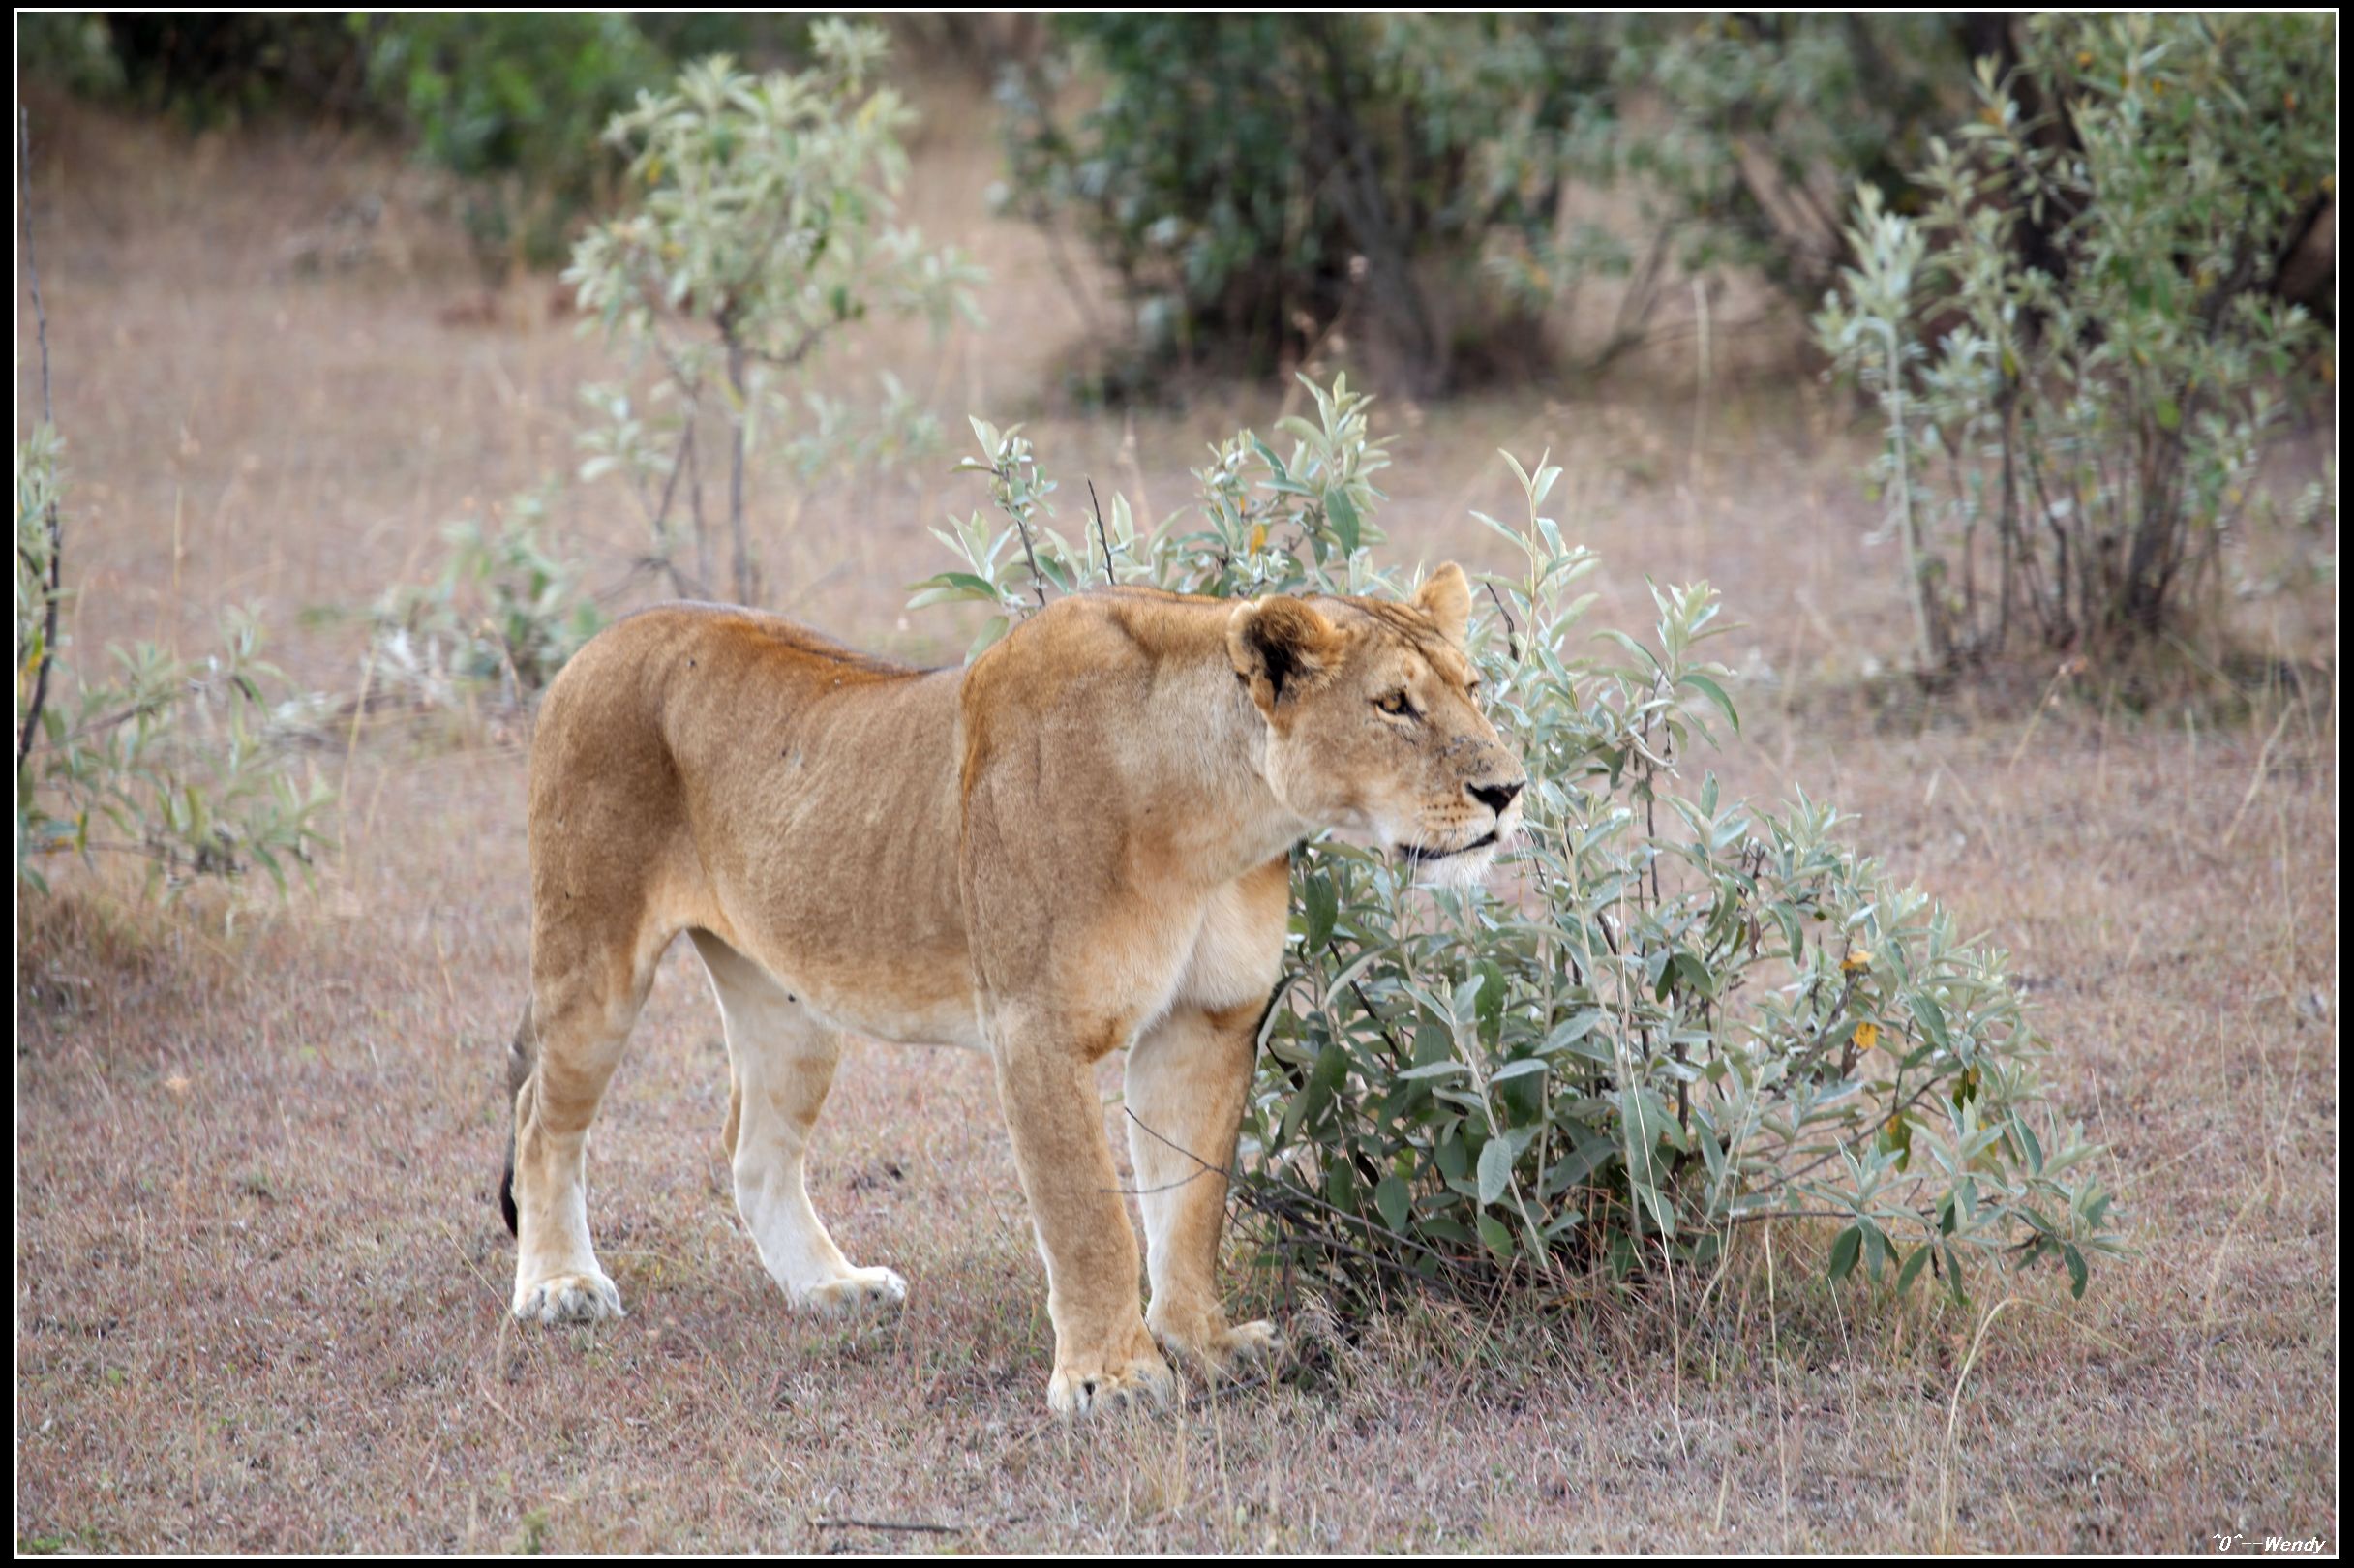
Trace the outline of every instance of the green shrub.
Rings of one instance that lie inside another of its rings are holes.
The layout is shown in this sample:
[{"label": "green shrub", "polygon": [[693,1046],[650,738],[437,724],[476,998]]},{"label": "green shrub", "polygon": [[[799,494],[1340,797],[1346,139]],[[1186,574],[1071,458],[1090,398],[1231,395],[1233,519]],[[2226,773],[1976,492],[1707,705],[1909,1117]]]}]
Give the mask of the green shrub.
[{"label": "green shrub", "polygon": [[1580,24],[1552,17],[1498,22],[1464,16],[1317,16],[1122,13],[1059,15],[1054,29],[1072,53],[1058,68],[1100,77],[1102,98],[1066,131],[1045,108],[1047,91],[1018,75],[1007,80],[1012,197],[1023,212],[1044,221],[1069,208],[1123,282],[1147,351],[1218,352],[1237,347],[1259,370],[1329,329],[1362,297],[1359,324],[1387,370],[1419,391],[1445,383],[1459,344],[1495,323],[1453,318],[1473,297],[1482,236],[1492,226],[1527,219],[1520,190],[1481,177],[1480,152],[1532,98],[1550,105],[1549,50]]},{"label": "green shrub", "polygon": [[259,657],[260,630],[250,618],[233,612],[225,619],[220,650],[202,659],[184,660],[151,644],[108,647],[106,677],[68,663],[53,609],[66,596],[58,579],[58,438],[45,423],[16,451],[16,872],[19,884],[46,890],[44,862],[53,856],[119,854],[142,858],[167,895],[198,877],[236,877],[258,865],[284,891],[288,868],[306,868],[326,841],[317,820],[334,795],[316,773],[299,786],[269,739],[271,706],[262,689],[285,678]]},{"label": "green shrub", "polygon": [[106,98],[120,93],[125,85],[123,63],[114,48],[111,35],[103,14],[76,12],[23,12],[16,20],[19,80],[92,98]]},{"label": "green shrub", "polygon": [[2000,32],[1945,15],[1705,13],[1630,15],[1588,22],[1594,34],[1571,114],[1555,122],[1533,116],[1518,128],[1508,161],[1530,178],[1622,192],[1625,211],[1603,218],[1591,202],[1560,203],[1559,222],[1497,234],[1490,257],[1496,278],[1534,304],[1574,306],[1583,287],[1600,278],[1624,285],[1610,321],[1583,345],[1588,361],[1606,362],[1645,340],[1657,309],[1678,276],[1712,279],[1733,268],[1752,273],[1802,306],[1819,300],[1846,255],[1842,194],[1862,182],[1902,210],[1916,199],[1908,172],[1930,135],[1967,97],[1969,49],[2000,44]]},{"label": "green shrub", "polygon": [[[1844,255],[1837,196],[1859,177],[1900,187],[1902,168],[1944,105],[1964,96],[1965,57],[1956,25],[1945,17],[1482,15],[1317,16],[1106,14],[1056,17],[1064,51],[1044,72],[1008,77],[1010,203],[1046,224],[1069,212],[1118,274],[1149,352],[1239,351],[1261,369],[1346,325],[1390,382],[1419,393],[1448,384],[1473,357],[1526,349],[1535,317],[1599,276],[1626,284],[1615,321],[1586,351],[1606,360],[1642,339],[1674,267],[1695,274],[1750,266],[1811,303]],[[1597,220],[1578,191],[1619,184],[1635,196],[1632,219]],[[1100,88],[1100,97],[1066,124],[1048,107],[1066,79]]]},{"label": "green shrub", "polygon": [[507,707],[535,699],[573,653],[605,624],[602,610],[585,591],[580,564],[555,554],[543,536],[550,493],[536,490],[520,495],[496,511],[495,526],[478,517],[455,520],[442,528],[449,550],[441,571],[428,586],[400,585],[387,592],[371,612],[370,679],[430,708],[454,706],[467,687],[495,686]]},{"label": "green shrub", "polygon": [[[655,559],[684,589],[707,594],[713,587],[701,475],[725,471],[734,597],[755,604],[761,588],[746,514],[753,457],[797,425],[849,435],[839,409],[798,397],[822,347],[873,313],[925,317],[939,332],[956,316],[978,320],[970,290],[981,275],[952,249],[928,249],[915,230],[898,223],[894,196],[906,169],[898,136],[913,116],[897,93],[874,81],[888,45],[881,32],[828,20],[812,27],[813,68],[752,78],[722,55],[687,67],[673,86],[611,122],[606,140],[628,153],[629,205],[580,239],[566,274],[591,322],[623,348],[631,373],[653,382],[642,399],[623,386],[590,389],[607,425],[591,437],[586,476],[620,470],[645,500]],[[921,436],[920,409],[887,383],[884,422],[895,434],[867,437],[882,451]],[[706,408],[725,425],[725,457],[707,459],[698,445]],[[676,512],[681,501],[692,521],[693,579],[678,564]],[[824,461],[803,442],[787,446],[795,467],[813,472]]]},{"label": "green shrub", "polygon": [[486,267],[549,263],[563,256],[579,221],[610,200],[621,160],[598,136],[610,118],[668,78],[669,63],[625,13],[407,13],[354,18],[365,34],[369,88],[411,125],[423,160],[459,177],[458,213]]},{"label": "green shrub", "polygon": [[1917,217],[1893,211],[1865,186],[1851,233],[1856,260],[1815,320],[1818,339],[1839,368],[1879,400],[1886,441],[1873,475],[1901,549],[1921,665],[1941,669],[2025,645],[2064,648],[2141,641],[2187,626],[2220,581],[2220,555],[2255,500],[2265,437],[2280,413],[2279,378],[2315,329],[2306,314],[2267,294],[2280,256],[2335,170],[2334,20],[2324,15],[2038,15],[2026,23],[2019,68],[2007,76],[1980,63],[1977,114],[1953,143],[1934,142],[1917,178],[1929,196]]},{"label": "green shrub", "polygon": [[[1740,1225],[1811,1215],[1836,1224],[1827,1267],[1909,1286],[1929,1271],[1956,1297],[1988,1262],[2056,1260],[2081,1293],[2092,1255],[2118,1251],[2108,1196],[2086,1169],[2097,1151],[2058,1125],[2037,1071],[2043,1052],[1996,952],[1964,943],[1940,908],[1844,845],[1837,812],[1802,798],[1779,812],[1726,799],[1698,761],[1735,715],[1726,671],[1704,652],[1720,628],[1717,595],[1705,585],[1654,593],[1659,619],[1648,644],[1615,631],[1581,638],[1579,583],[1596,563],[1542,508],[1561,471],[1541,462],[1520,477],[1526,515],[1494,527],[1524,563],[1485,581],[1496,613],[1474,625],[1473,643],[1498,727],[1517,739],[1528,771],[1527,835],[1487,890],[1423,892],[1386,857],[1323,838],[1296,852],[1290,961],[1266,1025],[1243,1157],[1241,1199],[1260,1217],[1265,1254],[1360,1300],[1401,1281],[1457,1288],[1556,1285],[1569,1270],[1715,1259]],[[1048,597],[1106,578],[1208,593],[1402,590],[1373,556],[1381,446],[1368,437],[1365,399],[1342,385],[1316,390],[1317,420],[1284,420],[1287,456],[1248,432],[1214,451],[1198,511],[1139,533],[1122,498],[1067,536],[1052,524],[1052,487],[1020,433],[975,424],[1002,527],[974,520],[943,536],[963,563],[918,587],[914,604],[975,601],[990,608],[980,645]]]}]

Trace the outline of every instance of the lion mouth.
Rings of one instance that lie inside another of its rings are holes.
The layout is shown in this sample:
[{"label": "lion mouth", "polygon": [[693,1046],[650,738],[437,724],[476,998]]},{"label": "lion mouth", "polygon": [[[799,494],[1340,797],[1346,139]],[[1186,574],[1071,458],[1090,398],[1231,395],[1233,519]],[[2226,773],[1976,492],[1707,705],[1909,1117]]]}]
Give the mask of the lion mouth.
[{"label": "lion mouth", "polygon": [[1498,832],[1493,829],[1485,834],[1468,843],[1447,850],[1434,850],[1422,846],[1407,844],[1399,846],[1399,852],[1409,864],[1420,865],[1432,864],[1496,844],[1499,840]]}]

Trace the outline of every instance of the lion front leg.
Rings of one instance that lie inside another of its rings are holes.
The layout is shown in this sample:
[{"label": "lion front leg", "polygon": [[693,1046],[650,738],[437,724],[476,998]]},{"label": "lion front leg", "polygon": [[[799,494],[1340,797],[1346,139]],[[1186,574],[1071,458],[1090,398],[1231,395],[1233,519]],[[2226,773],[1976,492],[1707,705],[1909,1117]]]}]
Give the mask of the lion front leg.
[{"label": "lion front leg", "polygon": [[1144,1396],[1164,1400],[1175,1381],[1139,1312],[1137,1245],[1121,1194],[1091,1070],[1109,1045],[1048,1024],[1009,1020],[993,1037],[1001,1098],[1046,1269],[1056,1355],[1048,1389],[1049,1405],[1057,1414],[1077,1415],[1129,1403]]},{"label": "lion front leg", "polygon": [[1126,1080],[1130,1146],[1147,1236],[1151,1299],[1148,1326],[1164,1345],[1215,1373],[1231,1373],[1241,1362],[1281,1353],[1283,1339],[1270,1321],[1229,1324],[1217,1283],[1228,1184],[1263,1006],[1253,1003],[1222,1010],[1179,1009],[1145,1034],[1131,1051]]}]

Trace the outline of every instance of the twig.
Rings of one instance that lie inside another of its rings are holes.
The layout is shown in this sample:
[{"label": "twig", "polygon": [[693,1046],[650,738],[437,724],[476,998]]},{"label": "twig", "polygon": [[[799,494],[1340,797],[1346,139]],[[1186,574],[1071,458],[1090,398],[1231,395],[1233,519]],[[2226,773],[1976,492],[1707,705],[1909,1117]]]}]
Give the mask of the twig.
[{"label": "twig", "polygon": [[[1305,1200],[1343,1221],[1427,1254],[1443,1263],[1453,1264],[1456,1260],[1405,1235],[1334,1206],[1313,1192],[1271,1174],[1266,1179],[1266,1186],[1274,1192],[1295,1200]],[[1271,1200],[1258,1193],[1233,1170],[1214,1163],[1145,1124],[1129,1105],[1122,1108],[1130,1121],[1146,1134],[1203,1167],[1196,1175],[1213,1172],[1228,1179],[1232,1191],[1249,1206],[1270,1213],[1277,1212]]]},{"label": "twig", "polygon": [[1830,1148],[1796,1171],[1785,1173],[1781,1178],[1786,1189],[1842,1153],[1861,1145],[1866,1138],[1877,1136],[1884,1128],[1917,1104],[1945,1081],[1933,1073],[1920,1088],[1886,1117],[1856,1132],[1853,1138],[1834,1141]]},{"label": "twig", "polygon": [[[45,508],[45,530],[48,544],[42,652],[15,751],[20,769],[39,731],[51,667],[55,657],[62,566],[61,522],[53,474]],[[43,424],[55,434],[45,308],[39,283],[35,249],[29,164],[29,111],[20,106],[17,157],[19,199],[30,295],[36,317],[41,371]]]},{"label": "twig", "polygon": [[1039,566],[1029,527],[1019,510],[1008,508],[1008,514],[1013,521],[1022,541],[1025,555],[1033,579],[1033,588],[1037,595],[1041,609],[1045,608],[1048,602],[1045,587],[1046,580]]},{"label": "twig", "polygon": [[137,855],[169,865],[177,864],[180,858],[167,848],[149,843],[87,840],[77,844],[69,838],[27,845],[27,853],[43,855],[50,854],[99,852]]},{"label": "twig", "polygon": [[745,369],[746,350],[732,322],[723,317],[719,325],[726,351],[726,373],[734,403],[729,411],[732,428],[729,513],[733,554],[732,584],[738,604],[753,606],[758,595],[758,578],[745,534],[744,493],[749,429]]},{"label": "twig", "polygon": [[1103,570],[1107,587],[1117,587],[1112,570],[1112,554],[1093,481],[1090,476],[1088,483],[1091,504],[1100,543],[1103,553]]},{"label": "twig", "polygon": [[1132,1124],[1162,1145],[1195,1162],[1201,1168],[1195,1175],[1213,1173],[1232,1181],[1238,1181],[1236,1173],[1224,1166],[1211,1162],[1152,1128],[1136,1116],[1132,1107],[1123,1104],[1123,1112]]},{"label": "twig", "polygon": [[1204,1408],[1217,1402],[1219,1399],[1259,1388],[1276,1387],[1276,1379],[1263,1370],[1239,1377],[1219,1377],[1189,1397],[1183,1403],[1188,1411]]},{"label": "twig", "polygon": [[687,464],[687,449],[693,442],[696,429],[692,410],[682,421],[682,433],[679,448],[672,460],[659,503],[649,514],[649,528],[659,546],[667,546],[665,531],[668,518]]},{"label": "twig", "polygon": [[19,200],[25,235],[26,260],[32,299],[36,314],[42,372],[43,423],[54,425],[51,402],[49,362],[45,326],[45,314],[41,297],[35,257],[30,196],[29,149],[29,111],[20,107],[18,156]]},{"label": "twig", "polygon": [[832,1519],[813,1518],[808,1522],[813,1529],[856,1528],[868,1530],[950,1534],[966,1533],[966,1527],[959,1524],[908,1521],[875,1521],[847,1518]]},{"label": "twig", "polygon": [[2297,711],[2295,705],[2284,705],[2280,717],[2261,748],[2250,783],[2231,822],[2219,842],[2219,848],[2228,849],[2254,798],[2266,780],[2269,763],[2273,750],[2291,715]]},{"label": "twig", "polygon": [[1523,659],[1516,620],[1492,582],[1486,585],[1488,591],[1506,622],[1508,649],[1516,665]]}]

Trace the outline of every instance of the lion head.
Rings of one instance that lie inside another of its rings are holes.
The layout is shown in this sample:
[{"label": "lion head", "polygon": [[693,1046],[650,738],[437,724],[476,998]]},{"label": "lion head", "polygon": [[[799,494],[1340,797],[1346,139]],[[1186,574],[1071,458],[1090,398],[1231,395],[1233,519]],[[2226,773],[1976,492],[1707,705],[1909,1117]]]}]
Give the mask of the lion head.
[{"label": "lion head", "polygon": [[1281,802],[1306,820],[1373,839],[1415,864],[1419,881],[1461,884],[1478,880],[1520,825],[1526,773],[1477,705],[1479,677],[1464,645],[1471,598],[1464,572],[1448,562],[1405,603],[1339,596],[1274,596],[1238,605],[1228,624],[1227,645],[1231,665],[1268,725],[1264,776]]}]

